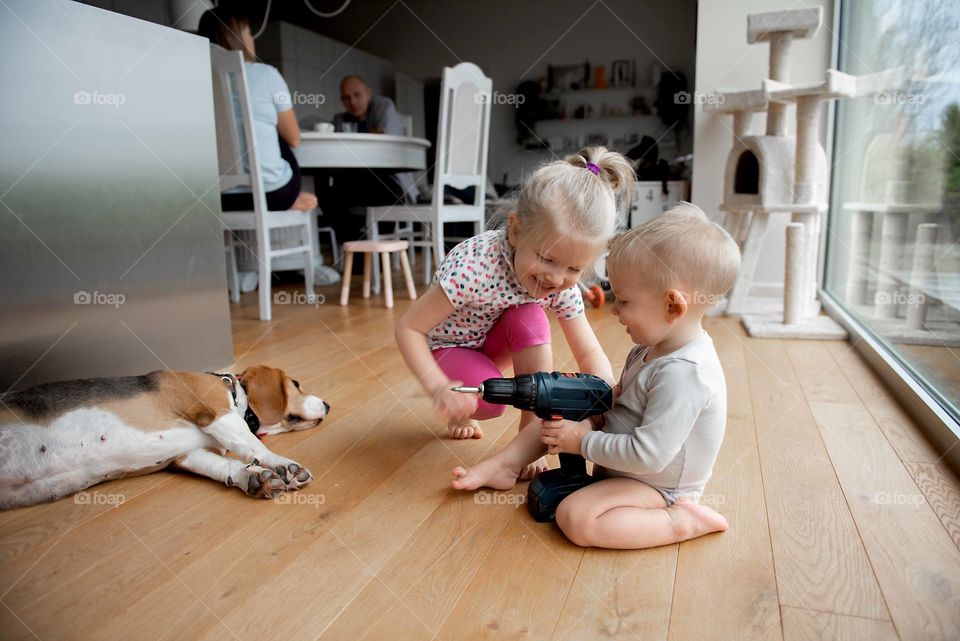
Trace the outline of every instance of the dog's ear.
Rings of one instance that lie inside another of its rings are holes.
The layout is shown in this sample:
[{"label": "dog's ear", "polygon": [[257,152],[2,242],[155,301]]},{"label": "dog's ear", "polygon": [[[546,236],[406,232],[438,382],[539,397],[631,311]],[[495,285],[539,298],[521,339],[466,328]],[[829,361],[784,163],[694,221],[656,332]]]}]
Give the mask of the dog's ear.
[{"label": "dog's ear", "polygon": [[238,377],[246,390],[249,406],[257,415],[262,425],[266,426],[280,423],[285,413],[287,404],[287,394],[284,383],[284,375],[282,370],[266,366],[252,366],[245,369]]}]

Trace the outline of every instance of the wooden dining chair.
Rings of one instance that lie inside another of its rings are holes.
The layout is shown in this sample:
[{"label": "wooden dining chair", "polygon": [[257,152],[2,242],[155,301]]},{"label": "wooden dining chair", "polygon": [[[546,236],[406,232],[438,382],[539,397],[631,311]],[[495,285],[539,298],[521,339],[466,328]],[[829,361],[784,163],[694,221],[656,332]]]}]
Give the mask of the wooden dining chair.
[{"label": "wooden dining chair", "polygon": [[[432,276],[432,256],[438,266],[444,257],[444,224],[459,222],[473,222],[475,235],[481,233],[484,226],[485,194],[492,82],[476,64],[464,62],[452,67],[445,67],[443,71],[437,140],[438,140],[432,201],[429,205],[402,204],[367,208],[366,223],[368,238],[378,240],[378,222],[419,223],[424,231],[424,237],[412,240],[411,244],[422,248],[424,284],[429,286]],[[444,203],[444,193],[447,186],[462,190],[474,188],[473,204]],[[379,273],[375,270],[375,290],[379,291]]]},{"label": "wooden dining chair", "polygon": [[[310,218],[315,215],[315,211],[268,211],[258,158],[258,142],[254,134],[252,109],[241,52],[227,50],[211,43],[210,47],[221,192],[239,186],[248,186],[252,192],[254,207],[253,211],[223,211],[222,218],[226,236],[231,301],[240,301],[235,245],[239,242],[236,231],[253,231],[256,245],[255,253],[259,271],[259,316],[261,320],[272,320],[271,282],[274,260],[282,257],[303,254],[305,289],[308,302],[314,295],[314,260],[316,239],[311,232]],[[271,241],[271,230],[298,229],[300,233],[299,241],[294,235],[292,245],[288,235],[283,247],[274,247]]]}]

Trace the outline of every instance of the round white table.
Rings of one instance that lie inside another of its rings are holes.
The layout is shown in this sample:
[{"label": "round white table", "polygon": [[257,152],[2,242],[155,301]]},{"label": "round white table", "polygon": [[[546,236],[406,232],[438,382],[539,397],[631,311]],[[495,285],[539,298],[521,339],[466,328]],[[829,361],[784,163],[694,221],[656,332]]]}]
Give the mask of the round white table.
[{"label": "round white table", "polygon": [[382,134],[358,133],[336,133],[302,132],[300,145],[294,151],[301,168],[369,168],[418,171],[426,169],[426,152],[430,145],[428,139]]}]

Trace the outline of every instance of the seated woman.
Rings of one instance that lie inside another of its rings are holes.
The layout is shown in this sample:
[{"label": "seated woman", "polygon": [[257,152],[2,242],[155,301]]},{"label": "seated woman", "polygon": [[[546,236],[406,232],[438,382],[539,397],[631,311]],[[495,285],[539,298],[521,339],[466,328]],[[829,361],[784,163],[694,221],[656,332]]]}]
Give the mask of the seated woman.
[{"label": "seated woman", "polygon": [[[313,193],[301,191],[301,175],[299,166],[291,149],[300,144],[300,130],[286,83],[276,67],[255,61],[255,46],[247,17],[225,7],[219,7],[204,12],[198,27],[198,34],[226,49],[242,51],[254,122],[254,134],[258,142],[258,155],[268,211],[282,211],[293,209],[308,211],[318,206],[317,198]],[[223,211],[244,211],[254,209],[251,191],[230,191],[220,195]],[[256,272],[245,272],[241,280],[241,291],[251,291],[256,288]]]}]

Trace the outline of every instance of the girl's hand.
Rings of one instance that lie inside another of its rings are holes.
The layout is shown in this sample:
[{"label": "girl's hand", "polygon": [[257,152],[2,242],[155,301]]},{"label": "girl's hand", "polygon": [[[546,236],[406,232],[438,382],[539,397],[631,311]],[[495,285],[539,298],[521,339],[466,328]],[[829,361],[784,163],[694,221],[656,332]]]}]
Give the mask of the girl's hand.
[{"label": "girl's hand", "polygon": [[543,421],[540,434],[540,439],[543,444],[547,445],[549,454],[569,453],[574,454],[581,454],[581,442],[585,434],[592,432],[592,426],[589,420],[577,422],[565,420],[554,421]]},{"label": "girl's hand", "polygon": [[435,388],[433,392],[434,409],[448,421],[460,421],[465,420],[475,413],[479,402],[479,397],[474,394],[467,394],[451,391],[451,387],[463,385],[462,381],[451,381]]}]

